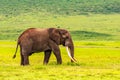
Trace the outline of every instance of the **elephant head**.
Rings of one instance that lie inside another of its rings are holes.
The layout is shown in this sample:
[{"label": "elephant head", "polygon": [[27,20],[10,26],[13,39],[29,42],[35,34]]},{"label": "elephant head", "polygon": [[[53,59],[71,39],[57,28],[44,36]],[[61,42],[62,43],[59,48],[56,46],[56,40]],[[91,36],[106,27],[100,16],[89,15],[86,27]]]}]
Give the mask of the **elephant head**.
[{"label": "elephant head", "polygon": [[74,46],[70,33],[66,30],[62,29],[50,28],[49,29],[49,35],[50,39],[54,41],[57,45],[62,45],[66,47],[69,58],[70,56],[71,62],[76,62],[76,60],[74,58]]}]

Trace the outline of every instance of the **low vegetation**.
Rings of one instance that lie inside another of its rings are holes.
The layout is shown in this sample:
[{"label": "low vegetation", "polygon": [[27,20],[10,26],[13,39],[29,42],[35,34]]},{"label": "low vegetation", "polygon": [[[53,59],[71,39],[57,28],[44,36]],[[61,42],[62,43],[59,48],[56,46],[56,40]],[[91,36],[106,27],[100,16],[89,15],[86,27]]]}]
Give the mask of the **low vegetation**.
[{"label": "low vegetation", "polygon": [[114,42],[108,41],[110,42],[100,41],[96,42],[92,41],[78,41],[74,42],[75,46],[75,56],[78,62],[76,63],[71,63],[66,51],[64,47],[60,46],[61,47],[61,51],[63,62],[63,64],[61,65],[56,65],[56,60],[54,55],[51,56],[50,61],[48,65],[43,65],[43,58],[44,54],[43,53],[39,53],[33,54],[30,58],[30,63],[31,65],[23,67],[24,66],[20,66],[20,59],[19,50],[16,59],[12,59],[12,57],[15,51],[16,43],[15,41],[0,41],[0,79],[3,80],[38,80],[42,79],[43,80],[49,80],[47,79],[54,80],[69,80],[73,79],[80,80],[80,79],[85,80],[119,80],[120,78],[120,53],[119,55],[120,49],[120,42]]},{"label": "low vegetation", "polygon": [[[45,14],[40,13],[37,15],[33,14],[35,15],[33,17],[32,13],[28,13],[30,14],[23,14],[15,17],[9,18],[5,19],[7,20],[0,21],[1,26],[0,27],[0,35],[1,33],[0,39],[3,40],[17,40],[17,37],[26,29],[31,27],[44,28],[52,27],[68,29],[66,30],[70,31],[73,38],[73,40],[93,40],[102,41],[100,40],[119,41],[120,39],[120,29],[119,31],[120,23],[119,25],[120,19],[120,14],[108,15],[92,14],[88,16],[83,15],[71,16],[61,16],[57,15],[51,16],[53,15],[49,14],[46,16]],[[48,16],[49,15],[49,18]]]},{"label": "low vegetation", "polygon": [[[118,0],[0,0],[0,80],[75,80],[120,80],[120,25],[120,1]],[[64,47],[60,45],[63,60],[63,64],[61,65],[56,65],[56,60],[54,55],[51,56],[50,61],[48,65],[43,65],[43,59],[44,53],[34,54],[30,57],[30,63],[31,65],[23,67],[24,66],[20,66],[20,58],[19,51],[18,51],[16,59],[12,59],[12,57],[15,51],[16,45],[16,41],[19,35],[26,29],[31,27],[40,28],[47,28],[52,27],[59,28],[63,28],[67,30],[71,33],[75,46],[75,56],[78,62],[76,63],[71,63],[66,51]]]},{"label": "low vegetation", "polygon": [[19,15],[25,13],[34,12],[32,13],[37,12],[48,12],[53,14],[68,15],[78,15],[82,14],[87,15],[90,13],[105,14],[116,13],[120,13],[120,1],[118,0],[98,0],[100,1],[96,0],[60,0],[62,1],[56,0],[10,0],[12,1],[6,0],[1,0],[0,5],[0,14],[2,14],[6,16],[6,17]]},{"label": "low vegetation", "polygon": [[61,0],[62,1],[56,0],[9,0],[1,0],[0,3],[0,40],[16,40],[18,36],[19,35],[27,28],[31,27],[46,28],[51,27],[62,28],[66,29],[70,31],[72,35],[74,40],[99,40],[113,40],[118,41],[120,40],[119,35],[120,29],[119,31],[120,23],[119,25],[120,19],[120,13],[119,15],[120,9],[120,1],[118,0],[109,0],[111,1],[105,0]]}]

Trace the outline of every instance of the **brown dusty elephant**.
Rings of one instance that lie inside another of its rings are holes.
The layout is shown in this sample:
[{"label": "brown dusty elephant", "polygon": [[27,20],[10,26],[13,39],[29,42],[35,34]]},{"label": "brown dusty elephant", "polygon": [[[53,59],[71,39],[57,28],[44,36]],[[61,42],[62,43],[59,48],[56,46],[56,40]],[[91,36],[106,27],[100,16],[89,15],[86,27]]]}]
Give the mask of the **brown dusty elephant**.
[{"label": "brown dusty elephant", "polygon": [[36,52],[44,52],[44,62],[42,63],[46,64],[50,61],[49,60],[52,50],[54,54],[55,55],[57,60],[57,64],[61,64],[62,62],[60,51],[59,45],[63,44],[61,45],[66,46],[68,53],[69,56],[71,60],[71,62],[76,62],[76,60],[74,58],[74,47],[72,39],[69,32],[67,30],[61,29],[52,28],[44,29],[34,28],[30,28],[26,30],[19,36],[17,44],[16,51],[13,57],[14,59],[16,56],[17,51],[18,47],[19,44],[20,48],[21,62],[21,65],[29,65],[29,56]]}]

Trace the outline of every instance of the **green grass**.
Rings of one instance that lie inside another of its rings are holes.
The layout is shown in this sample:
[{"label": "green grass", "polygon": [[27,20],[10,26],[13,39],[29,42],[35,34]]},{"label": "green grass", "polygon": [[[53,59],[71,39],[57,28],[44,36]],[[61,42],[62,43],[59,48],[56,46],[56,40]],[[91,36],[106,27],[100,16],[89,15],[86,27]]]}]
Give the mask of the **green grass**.
[{"label": "green grass", "polygon": [[[18,16],[13,17],[4,19],[5,20],[0,21],[0,39],[3,40],[16,40],[19,35],[26,29],[31,27],[44,28],[52,27],[61,28],[67,29],[71,34],[73,38],[73,40],[85,40],[89,41],[89,40],[93,41],[94,40],[101,41],[105,40],[114,41],[119,41],[120,39],[120,22],[120,14],[103,15],[99,14],[92,14],[88,16],[83,15],[69,16],[52,15],[48,13],[38,13],[36,16],[36,13],[28,13],[26,14],[22,14]],[[1,20],[3,17],[4,16],[1,16]]]},{"label": "green grass", "polygon": [[120,40],[119,36],[120,36],[120,13],[120,1],[118,0],[73,0],[60,0],[62,1],[56,0],[1,0],[0,3],[0,40],[16,40],[19,35],[27,28],[32,27],[46,28],[51,27],[62,28],[66,29],[70,31],[73,37],[73,40],[77,40],[96,41],[118,41]]},{"label": "green grass", "polygon": [[116,41],[76,41],[74,42],[75,46],[75,58],[77,59],[78,63],[70,63],[70,60],[68,56],[64,47],[60,46],[62,55],[63,63],[62,65],[56,65],[56,60],[54,55],[51,56],[50,61],[48,65],[43,65],[43,53],[35,54],[34,53],[31,57],[30,55],[30,63],[31,65],[23,67],[24,66],[20,66],[20,58],[19,51],[18,51],[16,59],[12,59],[12,57],[15,51],[16,46],[16,42],[14,41],[0,41],[0,79],[3,80],[44,80],[85,80],[119,80],[120,78],[120,53],[119,55],[120,49],[120,42]]},{"label": "green grass", "polygon": [[[64,0],[58,1],[60,0],[0,0],[0,80],[120,80],[120,53],[119,55],[120,49],[120,13],[120,1],[118,0]],[[48,65],[43,65],[43,59],[44,53],[34,54],[30,57],[30,63],[31,65],[23,67],[24,66],[20,66],[20,58],[19,51],[18,51],[16,59],[12,59],[12,57],[15,51],[16,45],[16,41],[18,37],[25,29],[30,28],[30,27],[43,28],[55,27],[56,28],[62,28],[67,29],[71,33],[75,46],[75,58],[76,58],[78,62],[76,63],[70,63],[70,59],[69,58],[64,47],[60,46],[63,63],[62,65],[56,65],[56,59],[54,55],[51,56],[50,61]]]},{"label": "green grass", "polygon": [[5,15],[7,17],[19,15],[23,13],[34,12],[32,13],[37,12],[47,12],[55,14],[66,15],[76,15],[83,14],[88,15],[90,13],[100,13],[104,14],[115,13],[120,13],[120,1],[118,0],[60,0],[62,1],[56,0],[28,0],[1,0],[0,7],[0,14]]}]

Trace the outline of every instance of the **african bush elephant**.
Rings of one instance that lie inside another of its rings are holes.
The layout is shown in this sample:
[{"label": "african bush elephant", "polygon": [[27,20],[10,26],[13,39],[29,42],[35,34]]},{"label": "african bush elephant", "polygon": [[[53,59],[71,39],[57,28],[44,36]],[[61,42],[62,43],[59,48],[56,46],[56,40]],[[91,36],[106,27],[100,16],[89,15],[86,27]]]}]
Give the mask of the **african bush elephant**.
[{"label": "african bush elephant", "polygon": [[19,44],[20,48],[21,62],[21,65],[29,65],[29,56],[36,52],[44,52],[44,59],[43,63],[46,64],[50,61],[49,60],[52,50],[54,54],[55,55],[57,60],[57,64],[61,64],[62,62],[59,46],[59,45],[63,44],[61,45],[66,46],[68,53],[69,56],[71,60],[71,62],[75,62],[76,60],[74,58],[74,47],[72,39],[69,32],[68,31],[63,29],[50,28],[44,29],[34,28],[30,28],[28,29],[21,34],[18,39],[17,45],[15,53],[13,57],[14,59],[16,56],[17,51],[18,47]]}]

